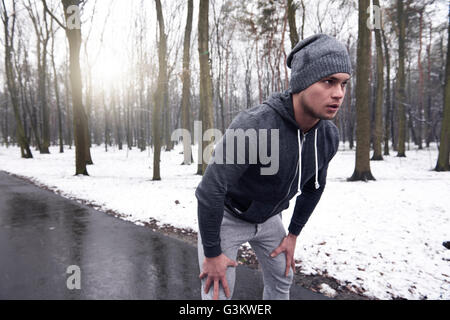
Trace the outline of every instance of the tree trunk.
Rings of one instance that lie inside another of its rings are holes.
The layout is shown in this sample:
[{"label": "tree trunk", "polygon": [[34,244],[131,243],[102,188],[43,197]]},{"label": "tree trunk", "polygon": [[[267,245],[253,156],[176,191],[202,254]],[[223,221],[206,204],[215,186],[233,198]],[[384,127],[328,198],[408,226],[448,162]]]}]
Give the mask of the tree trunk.
[{"label": "tree trunk", "polygon": [[256,38],[255,43],[256,64],[257,66],[258,84],[259,102],[259,104],[262,104],[263,100],[262,78],[262,74],[259,57],[259,45],[258,47],[259,38]]},{"label": "tree trunk", "polygon": [[418,116],[419,120],[417,123],[418,128],[417,130],[418,148],[423,150],[422,142],[423,132],[422,125],[424,109],[423,103],[424,89],[423,71],[422,60],[422,45],[423,23],[423,14],[424,8],[418,13],[420,14],[419,23],[419,40],[418,61],[419,81],[418,104]]},{"label": "tree trunk", "polygon": [[126,93],[125,112],[125,123],[126,129],[125,127],[127,145],[127,149],[130,150],[132,149],[132,141],[131,122],[131,113],[130,109],[131,101],[130,95],[131,97],[130,91],[132,90],[127,90],[125,85],[124,87]]},{"label": "tree trunk", "polygon": [[[282,36],[281,41],[281,46],[280,44],[278,59],[276,60],[277,72],[277,78],[278,76],[277,83],[277,90],[278,92],[282,91],[282,84],[280,66],[280,62],[282,58],[281,58],[284,52],[284,43],[286,30],[287,26],[288,12],[285,12],[285,14],[283,20]],[[286,63],[282,63],[285,67],[286,69]],[[284,62],[286,59],[285,57]]]},{"label": "tree trunk", "polygon": [[225,55],[225,95],[224,93],[225,99],[225,103],[224,105],[227,111],[227,113],[231,115],[230,117],[233,118],[230,106],[229,84],[229,55],[230,51],[228,47],[226,47],[225,50],[226,50]]},{"label": "tree trunk", "polygon": [[406,102],[405,81],[405,48],[406,26],[405,16],[403,2],[402,0],[397,0],[397,20],[399,33],[398,37],[399,47],[398,51],[399,63],[397,79],[398,78],[397,108],[398,122],[398,157],[406,157],[405,149],[406,135],[406,117],[405,106]]},{"label": "tree trunk", "polygon": [[[171,123],[171,106],[169,102],[168,95],[164,94],[164,100],[168,103],[164,103],[164,120],[165,124],[164,128],[165,146],[166,146],[165,151],[169,151],[173,150],[173,143],[170,138],[171,134],[170,135]],[[166,92],[165,90],[164,93]]]},{"label": "tree trunk", "polygon": [[[439,153],[437,163],[435,169],[437,171],[450,171],[450,50],[447,50],[445,74],[444,102],[441,130]],[[448,28],[448,38],[447,47],[450,48],[450,22]],[[450,10],[449,12],[449,18],[450,16]]]},{"label": "tree trunk", "polygon": [[412,93],[411,90],[412,87],[411,82],[412,84],[411,77],[411,61],[412,60],[408,59],[408,69],[407,67],[406,73],[408,76],[407,84],[406,97],[408,97],[407,103],[408,107],[404,109],[407,115],[407,121],[408,129],[406,132],[406,142],[408,143],[408,147],[407,150],[410,150],[410,145],[411,137],[414,144],[419,145],[417,136],[416,132],[416,128],[414,118],[412,112],[412,108],[413,104],[411,100]]},{"label": "tree trunk", "polygon": [[41,116],[42,124],[42,141],[38,145],[41,154],[49,154],[50,138],[49,115],[49,110],[47,98],[47,90],[46,86],[47,78],[47,48],[50,35],[50,31],[48,27],[47,18],[45,7],[43,9],[43,16],[44,26],[40,25],[39,16],[38,12],[35,12],[32,7],[31,1],[29,0],[27,5],[25,5],[33,25],[35,31],[36,39],[37,74],[38,74],[38,105]]},{"label": "tree trunk", "polygon": [[53,34],[52,38],[51,49],[51,58],[52,68],[54,76],[54,87],[56,102],[58,122],[58,126],[59,146],[59,152],[62,153],[64,152],[63,134],[62,121],[62,115],[60,99],[58,82],[58,78],[57,74],[55,61],[54,56],[54,46],[55,34],[53,31],[53,20],[52,20],[50,25],[51,33]]},{"label": "tree trunk", "polygon": [[[372,160],[383,160],[381,143],[383,136],[383,125],[382,121],[383,111],[383,100],[384,82],[383,75],[384,68],[383,55],[381,35],[381,30],[378,28],[374,28],[375,35],[377,58],[376,72],[377,76],[376,94],[375,103],[375,125],[373,147],[374,151],[373,153]],[[379,0],[373,0],[374,7],[379,7]]]},{"label": "tree trunk", "polygon": [[214,15],[215,26],[216,36],[217,56],[218,60],[218,73],[216,81],[216,98],[218,101],[219,110],[220,114],[220,130],[225,131],[225,126],[226,118],[224,105],[223,92],[223,75],[222,50],[223,44],[222,40],[224,33],[222,30],[222,35],[219,31],[220,27],[223,23],[220,18],[216,18],[216,13],[217,12],[213,11]]},{"label": "tree trunk", "polygon": [[153,171],[153,180],[161,180],[160,171],[161,136],[161,111],[165,108],[167,100],[166,101],[167,71],[167,63],[166,59],[167,51],[166,37],[164,25],[164,21],[161,4],[160,0],[155,0],[157,13],[157,17],[159,28],[159,44],[158,48],[159,70],[157,87],[155,95],[155,99],[153,115],[153,135],[154,143],[153,141],[154,148]]},{"label": "tree trunk", "polygon": [[399,125],[396,123],[397,115],[397,102],[396,104],[398,90],[397,89],[398,85],[397,80],[399,79],[394,79],[392,83],[392,98],[393,104],[392,102],[391,106],[390,129],[392,142],[392,146],[394,151],[398,151],[398,145],[397,140],[398,130],[396,130],[396,125]]},{"label": "tree trunk", "polygon": [[299,41],[299,37],[297,31],[295,15],[296,10],[296,6],[293,2],[293,0],[287,0],[287,3],[288,17],[290,34],[291,48],[294,48],[295,46]]},{"label": "tree trunk", "polygon": [[13,1],[13,9],[11,29],[10,31],[9,22],[10,17],[8,14],[4,0],[2,0],[2,20],[4,27],[4,35],[5,57],[4,55],[6,79],[8,89],[14,112],[16,123],[16,132],[18,143],[21,149],[21,158],[33,158],[27,137],[26,138],[24,127],[21,119],[19,102],[18,97],[18,92],[15,80],[14,69],[12,59],[16,18],[16,2]]},{"label": "tree trunk", "polygon": [[110,138],[109,131],[109,124],[108,111],[106,105],[105,97],[105,93],[103,89],[102,94],[102,102],[104,114],[104,121],[105,125],[104,126],[104,138],[105,152],[109,151],[108,150],[108,145],[110,142],[109,136]]},{"label": "tree trunk", "polygon": [[302,8],[302,24],[301,29],[300,40],[303,40],[304,38],[304,29],[306,17],[306,8],[305,4],[303,0],[300,1]]},{"label": "tree trunk", "polygon": [[[48,31],[44,39],[42,39],[42,55],[40,63],[40,72],[38,67],[39,86],[39,90],[40,102],[42,114],[42,125],[43,123],[42,132],[42,148],[40,152],[45,154],[49,154],[50,138],[49,110],[47,98],[47,90],[46,86],[47,76],[47,48],[49,37],[49,33]],[[44,12],[44,17],[45,25],[47,25],[46,18],[46,14]],[[45,27],[47,30],[47,26]]]},{"label": "tree trunk", "polygon": [[384,155],[389,155],[389,139],[390,133],[389,126],[391,114],[391,101],[390,78],[390,59],[389,50],[383,28],[381,31],[382,33],[383,42],[385,55],[386,67],[386,93],[385,116],[385,120],[384,143]]},{"label": "tree trunk", "polygon": [[[90,156],[88,137],[87,118],[82,101],[82,87],[80,61],[81,34],[81,30],[77,28],[66,28],[66,35],[69,43],[70,63],[70,78],[72,93],[73,117],[74,130],[76,163],[76,168],[75,175],[81,174],[84,175],[88,175],[86,166]],[[80,0],[62,0],[66,22],[67,26],[70,18],[68,10],[68,6],[75,6],[79,9]]]},{"label": "tree trunk", "polygon": [[138,145],[141,152],[142,152],[146,150],[145,130],[145,102],[146,104],[144,97],[144,72],[143,68],[142,68],[139,73],[139,89],[140,87],[139,94],[139,106],[140,106],[139,110],[137,110],[138,117],[136,120],[138,128],[137,127]]},{"label": "tree trunk", "polygon": [[[182,116],[182,129],[189,131],[190,127],[190,90],[191,86],[190,65],[190,53],[191,37],[193,14],[193,0],[188,0],[188,10],[187,19],[184,37],[183,61],[182,86],[182,104],[181,108]],[[191,144],[193,142],[185,136],[183,136],[183,149],[184,159],[182,163],[184,165],[190,165],[193,161]]]},{"label": "tree trunk", "polygon": [[[8,116],[8,109],[9,105],[8,101],[5,101],[4,104],[5,104],[4,119],[0,120],[0,121],[4,121],[3,128],[3,139],[5,144],[8,149],[9,145],[9,135]],[[5,84],[4,91],[5,92],[8,90],[6,85]]]},{"label": "tree trunk", "polygon": [[[164,121],[165,123],[164,127],[165,147],[166,145],[165,151],[169,151],[173,150],[173,141],[169,138],[171,138],[172,118],[171,113],[171,104],[169,103],[168,88],[168,84],[169,78],[168,80],[167,63],[167,46],[168,45],[164,44],[165,50],[164,55],[165,65],[164,69],[165,75],[164,74],[165,79],[163,83],[163,101]],[[160,16],[161,18],[160,27],[162,26],[166,43],[167,40],[167,36],[165,33],[163,16],[161,8],[160,10]]]},{"label": "tree trunk", "polygon": [[[30,122],[31,129],[34,136],[38,151],[42,149],[40,136],[39,132],[39,128],[37,126],[37,121],[33,121],[33,115],[31,111],[30,106],[28,99],[26,95],[27,91],[27,84],[25,83],[22,88],[22,105],[25,113],[27,114],[31,121]],[[18,74],[18,79],[20,84],[20,80],[21,76],[19,75]],[[26,78],[25,82],[28,80]],[[30,91],[30,95],[31,97],[31,93]],[[25,114],[24,117],[25,119]]]},{"label": "tree trunk", "polygon": [[[353,104],[353,91],[352,80],[351,78],[348,82],[347,87],[347,95],[346,93],[347,105],[346,116],[347,128],[348,132],[347,132],[349,144],[349,148],[352,150],[354,146],[354,128],[355,120]],[[350,37],[347,42],[347,49],[350,53]]]},{"label": "tree trunk", "polygon": [[[69,145],[69,149],[73,148],[72,147],[73,142],[72,133],[73,131],[71,125],[73,125],[73,119],[71,110],[70,99],[71,94],[70,93],[69,76],[70,72],[66,69],[68,69],[66,66],[65,71],[64,81],[65,89],[65,95],[66,117],[66,124],[67,128],[66,133],[67,133],[66,140],[66,144]],[[71,63],[68,60],[66,64],[67,66]]]},{"label": "tree trunk", "polygon": [[357,72],[356,93],[357,121],[356,134],[357,138],[356,153],[356,163],[353,175],[348,179],[349,181],[370,180],[375,180],[370,169],[370,125],[369,92],[369,83],[368,79],[370,72],[369,58],[370,52],[370,30],[366,24],[369,17],[367,10],[370,0],[359,0],[359,7],[358,39],[357,56]]},{"label": "tree trunk", "polygon": [[[15,70],[17,70],[17,73],[18,95],[20,91],[20,104],[23,109],[23,120],[25,135],[31,137],[31,133],[27,135],[26,120],[27,114],[30,119],[30,124],[31,130],[34,136],[35,141],[38,151],[42,149],[39,131],[39,129],[37,125],[37,121],[33,121],[33,116],[31,110],[29,101],[27,95],[28,91],[31,99],[32,94],[30,86],[31,80],[31,75],[30,71],[31,69],[28,63],[27,56],[24,57],[21,68],[16,58],[15,61]],[[23,50],[23,48],[21,45],[21,41],[19,41],[18,51]]]},{"label": "tree trunk", "polygon": [[353,96],[352,89],[352,80],[349,80],[347,87],[348,103],[348,113],[347,111],[348,117],[347,116],[348,122],[348,133],[349,147],[352,151],[353,150],[354,146],[354,127],[355,121],[354,109],[352,100]]},{"label": "tree trunk", "polygon": [[268,39],[266,50],[267,48],[266,55],[267,60],[271,71],[270,82],[270,91],[267,92],[267,96],[268,95],[272,92],[276,91],[275,88],[274,82],[276,78],[275,76],[275,72],[274,67],[272,63],[272,53],[273,45],[274,31],[271,31],[269,35],[269,41]]},{"label": "tree trunk", "polygon": [[209,7],[209,0],[200,0],[198,27],[198,47],[200,67],[200,113],[202,121],[202,128],[201,137],[198,138],[202,142],[199,146],[199,157],[200,155],[200,150],[202,158],[200,159],[197,174],[203,175],[206,169],[211,154],[204,154],[206,146],[213,142],[212,139],[203,143],[202,138],[205,131],[213,128],[212,91],[211,82],[211,66],[209,62],[209,27],[208,23]]},{"label": "tree trunk", "polygon": [[432,120],[431,113],[431,104],[432,100],[431,93],[431,52],[432,30],[432,25],[430,21],[429,42],[427,46],[427,71],[426,100],[426,105],[425,118],[426,122],[425,131],[426,147],[428,148],[432,139],[431,130],[431,124]]},{"label": "tree trunk", "polygon": [[121,150],[123,149],[123,145],[122,140],[123,140],[122,131],[122,127],[121,110],[121,106],[120,101],[118,93],[114,104],[115,119],[116,135],[117,142],[116,140],[116,142],[118,146],[118,149]]},{"label": "tree trunk", "polygon": [[[249,56],[248,54],[245,60],[245,82],[246,102],[246,108],[248,109],[252,107],[252,98],[251,100],[252,92],[252,88],[251,83],[252,78],[251,76],[252,72],[251,67],[252,67],[250,54]],[[222,132],[225,132],[225,129],[222,129]]]}]

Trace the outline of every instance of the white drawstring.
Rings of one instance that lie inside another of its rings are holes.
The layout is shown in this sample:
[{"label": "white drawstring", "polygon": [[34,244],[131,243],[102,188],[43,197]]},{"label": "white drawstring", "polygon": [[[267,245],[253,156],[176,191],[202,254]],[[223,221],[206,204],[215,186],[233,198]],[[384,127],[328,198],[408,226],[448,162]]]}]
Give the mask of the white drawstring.
[{"label": "white drawstring", "polygon": [[298,150],[299,154],[298,167],[298,186],[297,193],[300,194],[301,194],[301,189],[300,191],[301,183],[301,160],[302,144],[300,136],[300,130],[298,130]]},{"label": "white drawstring", "polygon": [[317,127],[315,130],[315,138],[314,142],[315,148],[315,188],[318,189],[320,188],[320,185],[318,181],[318,161],[317,144]]},{"label": "white drawstring", "polygon": [[[302,142],[300,136],[300,130],[298,130],[298,149],[299,153],[298,168],[298,176],[299,174],[297,193],[301,194],[301,173],[302,163],[301,165]],[[318,162],[317,141],[317,127],[315,130],[314,144],[315,150],[315,188],[318,189],[320,188],[320,185],[318,181]]]}]

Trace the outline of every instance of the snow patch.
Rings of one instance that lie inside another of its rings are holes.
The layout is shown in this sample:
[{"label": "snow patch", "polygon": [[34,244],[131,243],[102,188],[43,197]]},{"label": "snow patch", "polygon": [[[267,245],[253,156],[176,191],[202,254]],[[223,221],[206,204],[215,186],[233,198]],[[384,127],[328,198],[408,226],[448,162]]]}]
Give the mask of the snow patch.
[{"label": "snow patch", "polygon": [[[393,155],[384,157],[384,161],[371,161],[371,169],[376,181],[364,182],[346,182],[354,171],[355,153],[343,145],[329,166],[327,185],[318,205],[298,239],[295,254],[297,265],[302,273],[326,275],[337,280],[339,284],[364,295],[381,299],[405,298],[410,299],[450,299],[450,252],[442,243],[450,240],[450,172],[432,172],[438,154],[435,144],[430,149],[406,151],[407,158],[398,158]],[[50,147],[51,155],[44,155],[34,152],[34,159],[21,159],[19,148],[0,146],[0,170],[23,176],[66,197],[87,202],[103,210],[140,225],[153,221],[159,226],[168,225],[198,232],[195,190],[202,177],[196,175],[197,164],[180,166],[183,159],[181,143],[170,152],[161,152],[161,181],[152,181],[153,153],[149,150],[145,151],[110,148],[106,153],[103,147],[94,146],[91,150],[94,165],[88,167],[89,177],[74,176],[75,166],[74,147],[60,154],[57,147]],[[295,197],[290,206],[283,214],[283,222],[287,229],[295,202]],[[194,145],[192,155],[196,157],[198,148]]]}]

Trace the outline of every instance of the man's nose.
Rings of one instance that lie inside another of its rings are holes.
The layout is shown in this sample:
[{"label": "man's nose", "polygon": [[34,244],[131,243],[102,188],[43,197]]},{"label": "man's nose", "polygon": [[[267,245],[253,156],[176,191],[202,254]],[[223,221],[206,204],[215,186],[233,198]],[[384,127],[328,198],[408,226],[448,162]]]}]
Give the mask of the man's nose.
[{"label": "man's nose", "polygon": [[342,99],[344,97],[345,93],[345,87],[343,87],[340,85],[339,85],[335,87],[332,93],[332,98],[337,99]]}]

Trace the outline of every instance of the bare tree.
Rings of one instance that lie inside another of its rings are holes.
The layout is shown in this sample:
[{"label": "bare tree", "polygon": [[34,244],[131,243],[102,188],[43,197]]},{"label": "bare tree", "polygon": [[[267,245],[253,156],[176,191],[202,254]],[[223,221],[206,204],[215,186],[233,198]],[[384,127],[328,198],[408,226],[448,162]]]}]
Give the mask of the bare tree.
[{"label": "bare tree", "polygon": [[366,24],[369,17],[367,10],[369,6],[370,0],[360,0],[358,10],[359,14],[358,27],[357,69],[356,74],[357,79],[356,86],[356,96],[357,118],[356,134],[357,138],[356,153],[356,160],[354,173],[349,179],[349,181],[368,180],[375,180],[370,169],[370,125],[369,100],[369,82],[370,66],[369,62],[370,48],[370,31]]},{"label": "bare tree", "polygon": [[157,87],[155,95],[155,100],[153,116],[153,130],[154,148],[153,171],[153,180],[161,180],[160,171],[161,134],[160,124],[161,122],[161,110],[165,110],[168,98],[167,89],[167,47],[163,13],[160,0],[155,0],[156,5],[157,17],[159,28],[159,40],[158,51],[159,69]]},{"label": "bare tree", "polygon": [[[50,139],[49,108],[48,104],[46,83],[47,81],[47,67],[48,45],[50,39],[51,33],[47,19],[47,15],[44,7],[43,10],[42,15],[39,14],[36,2],[32,4],[30,0],[28,0],[28,4],[25,6],[34,27],[37,41],[36,42],[37,63],[38,79],[38,88],[39,104],[42,117],[42,143],[40,149],[40,153],[47,154],[49,153]],[[40,21],[42,17],[43,22]]]},{"label": "bare tree", "polygon": [[51,48],[50,54],[53,73],[54,79],[53,84],[54,82],[54,88],[56,103],[56,107],[58,115],[58,126],[59,148],[59,152],[62,153],[64,152],[63,133],[62,120],[62,116],[63,118],[61,107],[59,87],[59,83],[55,60],[54,52],[55,36],[57,30],[54,30],[53,25],[53,19],[51,19],[50,26],[50,31],[52,35]]},{"label": "bare tree", "polygon": [[[34,142],[37,146],[38,150],[42,150],[42,146],[41,142],[40,133],[38,126],[38,117],[35,106],[40,104],[34,100],[34,91],[32,87],[32,76],[31,67],[28,60],[27,44],[25,43],[23,31],[21,25],[17,25],[17,49],[14,53],[14,63],[16,72],[18,89],[20,93],[20,104],[23,110],[23,120],[25,132],[27,127],[31,127],[32,132],[34,136]],[[29,121],[26,121],[28,117]],[[30,134],[30,140],[32,138]]]},{"label": "bare tree", "polygon": [[[21,154],[22,158],[32,158],[32,155],[27,137],[26,137],[24,128],[21,117],[19,102],[18,91],[16,83],[13,62],[14,40],[14,36],[17,16],[16,11],[16,2],[12,1],[12,13],[9,14],[6,6],[4,0],[2,0],[1,17],[3,23],[4,29],[5,67],[6,81],[15,116],[18,142],[21,149]],[[10,19],[12,20],[10,25]]]},{"label": "bare tree", "polygon": [[295,12],[296,14],[297,5],[292,1],[294,0],[287,0],[287,3],[288,17],[290,34],[291,48],[294,48],[297,43],[299,42],[299,38],[296,25]]},{"label": "bare tree", "polygon": [[[192,29],[193,9],[193,0],[189,0],[187,5],[188,9],[185,32],[184,36],[183,53],[183,61],[182,80],[183,84],[182,93],[182,104],[181,108],[182,116],[182,128],[186,130],[190,130],[190,92],[191,86],[190,63],[190,56],[191,34]],[[183,136],[183,147],[184,159],[182,164],[189,165],[193,162],[192,155],[191,142],[186,138],[188,137]]]},{"label": "bare tree", "polygon": [[[202,122],[202,131],[200,139],[201,141],[204,132],[213,127],[212,92],[211,70],[211,66],[209,62],[209,18],[208,20],[209,12],[209,0],[200,0],[198,24],[198,47],[200,67],[200,115]],[[205,144],[200,143],[199,148],[199,162],[197,174],[201,175],[205,172],[208,162],[208,154],[205,158]],[[207,141],[208,145],[212,143],[212,139]]]},{"label": "bare tree", "polygon": [[398,81],[396,98],[397,102],[398,126],[398,157],[406,157],[405,151],[406,133],[406,112],[405,108],[406,100],[405,71],[405,48],[406,26],[406,16],[404,12],[404,5],[402,0],[397,0],[397,13],[398,35],[398,58],[399,60],[397,80]]},{"label": "bare tree", "polygon": [[389,127],[392,110],[391,101],[391,91],[390,68],[390,58],[389,49],[386,38],[385,34],[384,29],[381,29],[381,34],[383,42],[386,70],[386,83],[385,106],[385,112],[384,135],[384,155],[389,155],[389,146],[390,126]]},{"label": "bare tree", "polygon": [[[450,171],[450,50],[448,48],[447,50],[445,73],[444,103],[443,112],[441,131],[439,153],[438,160],[435,169],[437,171]],[[450,9],[449,11],[449,15],[448,36],[447,47],[450,48]]]},{"label": "bare tree", "polygon": [[300,40],[303,40],[304,38],[304,29],[306,17],[306,7],[304,1],[305,0],[300,0],[300,2],[302,9],[302,23],[300,31]]},{"label": "bare tree", "polygon": [[[384,63],[382,45],[381,32],[380,28],[375,27],[374,29],[376,45],[376,53],[377,57],[376,64],[376,69],[377,81],[376,86],[375,109],[375,117],[374,136],[373,147],[374,151],[371,160],[383,160],[382,152],[381,143],[383,136],[383,125],[382,120],[383,112],[382,107],[383,109],[384,75]],[[374,16],[376,13],[375,8],[380,8],[379,0],[373,0],[374,10]],[[380,21],[380,26],[382,26],[382,21]]]},{"label": "bare tree", "polygon": [[81,20],[79,14],[81,0],[62,0],[65,19],[67,26],[60,22],[48,8],[45,0],[42,0],[45,9],[54,20],[59,24],[61,28],[65,30],[69,44],[70,64],[70,78],[72,93],[73,117],[75,144],[76,167],[75,174],[88,175],[86,164],[92,163],[90,152],[90,141],[88,127],[88,121],[86,113],[83,106],[82,95],[82,86],[80,62],[81,34]]}]

